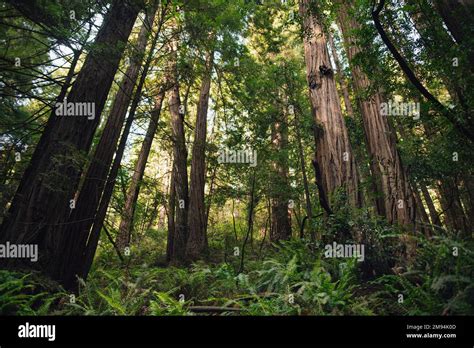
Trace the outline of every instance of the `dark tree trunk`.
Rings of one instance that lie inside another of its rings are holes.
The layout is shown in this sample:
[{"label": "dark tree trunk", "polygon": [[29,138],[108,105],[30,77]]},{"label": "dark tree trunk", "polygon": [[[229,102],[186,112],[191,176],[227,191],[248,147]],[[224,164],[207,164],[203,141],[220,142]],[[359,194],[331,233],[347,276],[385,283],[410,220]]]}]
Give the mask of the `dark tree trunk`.
[{"label": "dark tree trunk", "polygon": [[[94,258],[97,247],[109,204],[113,194],[114,188],[119,171],[129,135],[141,97],[142,90],[153,58],[161,29],[166,8],[164,7],[161,14],[160,23],[157,31],[154,36],[152,45],[149,51],[133,96],[127,120],[126,120],[110,171],[106,180],[106,183],[96,211],[95,218],[81,221],[82,225],[77,237],[79,242],[75,245],[81,245],[83,249],[75,248],[73,242],[69,243],[70,250],[75,250],[70,253],[70,265],[66,264],[63,272],[65,275],[78,274],[81,278],[86,279]],[[69,283],[74,285],[74,279],[69,278]],[[75,271],[68,271],[68,267]]]},{"label": "dark tree trunk", "polygon": [[[69,68],[68,73],[59,93],[57,100],[57,102],[61,102],[67,94],[67,92],[70,87],[74,77],[75,71],[77,67],[81,55],[82,55],[84,46],[80,49],[74,51],[73,55],[73,59]],[[37,145],[38,148],[42,148],[49,137],[48,135],[51,130],[55,120],[55,117],[50,117],[47,122],[45,129],[39,143]],[[4,196],[4,192],[2,192],[2,201],[0,207],[3,208],[6,204],[10,202],[13,197],[10,196],[6,197]],[[41,155],[35,151],[35,153],[29,165],[29,169],[26,170],[24,174],[25,176],[28,171],[34,170],[33,165],[36,161],[35,156]],[[6,165],[2,180],[6,180],[10,169],[8,165]],[[6,211],[2,210],[2,219],[5,212]],[[8,156],[6,161],[8,164]],[[6,184],[2,181],[2,185]],[[12,167],[14,164],[12,161]],[[1,234],[0,239],[1,241]]]},{"label": "dark tree trunk", "polygon": [[61,279],[59,270],[63,264],[66,256],[63,247],[66,240],[62,240],[56,231],[61,218],[66,215],[70,207],[70,200],[74,198],[83,169],[83,164],[77,162],[79,156],[89,150],[110,88],[139,9],[125,1],[116,1],[107,15],[96,39],[95,46],[87,57],[67,98],[67,103],[90,103],[95,106],[95,119],[89,119],[78,115],[58,117],[54,111],[51,116],[54,120],[47,127],[35,151],[29,168],[24,174],[7,217],[0,228],[1,240],[16,243],[33,243],[39,245],[40,259],[38,263],[40,269],[54,278]]},{"label": "dark tree trunk", "polygon": [[272,226],[270,240],[274,242],[281,240],[286,240],[290,238],[292,233],[291,227],[290,216],[288,210],[290,186],[288,180],[288,174],[289,170],[288,161],[288,122],[286,112],[281,112],[273,122],[271,134],[272,145],[276,158],[272,164],[274,175],[274,180],[271,185],[272,218],[271,222]]},{"label": "dark tree trunk", "polygon": [[429,226],[430,222],[428,214],[426,212],[420,193],[416,188],[416,186],[413,186],[412,193],[413,191],[413,196],[416,203],[416,213],[415,218],[417,222],[421,222],[422,224],[419,228],[419,230],[428,236],[431,235],[431,230]]},{"label": "dark tree trunk", "polygon": [[439,214],[436,209],[433,201],[425,184],[423,184],[423,183],[419,185],[425,201],[428,207],[432,224],[437,226],[441,226],[441,222]]},{"label": "dark tree trunk", "polygon": [[[305,196],[305,205],[308,222],[308,224],[310,227],[310,237],[313,242],[316,238],[316,232],[312,229],[313,219],[313,213],[310,193],[308,180],[305,160],[305,156],[300,129],[301,125],[299,119],[299,115],[300,109],[295,110],[295,128],[297,141],[298,145],[298,149],[300,160],[301,171],[303,180],[303,184]],[[301,234],[304,234],[304,226],[302,226]]]},{"label": "dark tree trunk", "polygon": [[[150,62],[150,57],[156,43],[157,33],[152,48],[148,55],[143,72],[138,83],[129,114],[120,143],[117,147],[123,122],[133,94],[143,60],[150,29],[153,24],[156,8],[153,8],[148,14],[140,32],[136,48],[137,52],[131,60],[131,64],[128,69],[113,103],[110,115],[95,151],[93,157],[77,199],[76,208],[69,217],[69,223],[61,232],[62,236],[72,235],[65,246],[67,261],[62,265],[61,277],[71,279],[67,281],[72,285],[74,280],[70,278],[73,269],[83,277],[87,276],[88,269],[82,268],[89,263],[84,260],[89,253],[95,254],[95,238],[99,239],[101,227],[97,229],[97,235],[90,234],[92,226],[97,225],[102,226],[106,215],[101,216],[102,212],[106,212],[107,208],[113,188],[125,147],[127,137],[133,121],[135,112],[140,99],[140,95]],[[111,171],[109,171],[116,148],[117,150]],[[116,169],[117,174],[113,174]]]},{"label": "dark tree trunk", "polygon": [[242,273],[244,270],[245,251],[246,247],[249,237],[252,232],[254,223],[254,219],[255,207],[258,203],[258,197],[256,197],[256,171],[254,168],[251,178],[251,184],[250,191],[248,208],[247,223],[247,232],[244,240],[242,245],[240,265],[238,273]]},{"label": "dark tree trunk", "polygon": [[[81,244],[81,249],[75,248],[76,254],[70,254],[70,264],[65,265],[75,271],[71,271],[66,268],[64,272],[65,276],[74,276],[76,273],[80,278],[86,279],[93,261],[100,237],[100,233],[104,223],[108,207],[111,200],[125,150],[128,138],[135,116],[141,96],[141,92],[147,71],[146,66],[143,72],[132,102],[127,120],[125,124],[117,150],[103,192],[92,226],[82,230],[79,236]],[[75,284],[75,279],[69,277],[66,283],[72,288]]]},{"label": "dark tree trunk", "polygon": [[131,233],[133,226],[133,219],[140,188],[140,184],[143,178],[147,161],[149,156],[154,137],[157,129],[165,92],[163,89],[155,98],[155,106],[151,113],[150,121],[140,152],[126,197],[125,207],[122,212],[122,218],[120,224],[119,231],[116,240],[116,244],[121,250],[130,244]]},{"label": "dark tree trunk", "polygon": [[166,252],[166,258],[167,262],[171,262],[174,248],[175,226],[176,204],[175,176],[175,167],[173,163],[172,166],[170,178],[169,191],[169,196],[167,216],[168,220],[167,247]]},{"label": "dark tree trunk", "polygon": [[[69,218],[70,221],[79,221],[67,227],[63,234],[73,234],[78,238],[80,236],[86,236],[93,222],[106,182],[107,178],[120,135],[121,131],[139,74],[141,65],[142,65],[150,28],[153,22],[155,14],[154,11],[149,13],[146,20],[142,26],[136,46],[137,51],[131,61],[112,104],[111,111],[94,153],[76,202],[76,209],[73,210]],[[78,243],[84,243],[84,241],[79,242],[78,239],[72,243],[74,249]]]},{"label": "dark tree trunk", "polygon": [[168,100],[171,122],[173,149],[174,181],[174,185],[176,198],[175,227],[173,239],[173,247],[171,255],[171,262],[176,263],[180,263],[184,262],[185,258],[186,243],[188,235],[188,214],[189,202],[188,185],[187,162],[187,152],[184,125],[184,114],[182,111],[179,92],[179,83],[177,79],[177,41],[171,43],[170,71],[169,74],[171,89]]},{"label": "dark tree trunk", "polygon": [[462,45],[464,49],[466,49],[468,53],[468,57],[471,64],[471,69],[473,69],[474,63],[474,50],[473,46],[474,26],[474,0],[435,0],[434,2],[436,7],[448,29],[458,44]]},{"label": "dark tree trunk", "polygon": [[213,60],[214,52],[209,52],[206,59],[206,70],[202,81],[199,99],[197,109],[195,133],[192,155],[190,186],[190,200],[188,220],[189,226],[189,234],[186,247],[186,259],[190,262],[206,256],[207,250],[206,223],[206,213],[204,196],[205,184],[205,156],[207,129],[207,118]]},{"label": "dark tree trunk", "polygon": [[464,203],[466,214],[468,218],[468,225],[471,226],[474,222],[474,177],[468,174],[463,176],[463,191],[461,195],[462,200]]},{"label": "dark tree trunk", "polygon": [[207,231],[209,220],[210,210],[212,202],[211,199],[213,195],[214,191],[215,181],[217,173],[217,167],[218,166],[214,167],[212,175],[210,184],[209,193],[208,197],[209,197],[208,203],[206,208],[205,225],[205,231],[207,237]]},{"label": "dark tree trunk", "polygon": [[440,195],[440,200],[444,215],[445,215],[445,224],[453,230],[461,233],[462,236],[470,237],[472,229],[470,229],[467,219],[464,213],[460,198],[459,190],[455,179],[450,178],[446,178],[439,183]]}]

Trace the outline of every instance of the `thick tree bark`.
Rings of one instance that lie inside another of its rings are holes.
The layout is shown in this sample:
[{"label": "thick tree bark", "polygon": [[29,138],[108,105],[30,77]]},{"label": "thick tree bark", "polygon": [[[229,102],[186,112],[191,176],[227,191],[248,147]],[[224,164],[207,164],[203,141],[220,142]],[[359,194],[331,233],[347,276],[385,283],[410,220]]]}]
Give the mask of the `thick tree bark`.
[{"label": "thick tree bark", "polygon": [[193,261],[206,256],[207,250],[206,223],[206,210],[204,197],[205,185],[205,156],[207,129],[207,118],[213,61],[214,53],[209,51],[206,58],[206,68],[201,85],[200,94],[197,109],[194,143],[192,153],[192,157],[190,181],[190,196],[188,221],[189,225],[189,234],[186,247],[186,257],[187,261]]},{"label": "thick tree bark", "polygon": [[300,12],[303,19],[305,60],[310,99],[315,123],[316,156],[314,162],[317,178],[320,198],[321,202],[330,202],[329,198],[340,188],[344,188],[351,206],[361,206],[361,197],[359,189],[358,174],[347,131],[341,109],[340,102],[335,83],[325,39],[322,27],[317,15],[313,10],[315,1],[303,0],[300,3]]},{"label": "thick tree bark", "polygon": [[290,238],[292,233],[289,213],[288,208],[289,198],[288,193],[290,187],[288,177],[289,168],[288,161],[288,121],[286,112],[280,112],[273,122],[271,128],[271,135],[272,145],[276,158],[272,163],[274,180],[271,185],[272,220],[271,221],[272,226],[271,230],[270,239],[273,243],[280,240],[286,240]]},{"label": "thick tree bark", "polygon": [[462,236],[470,237],[472,233],[472,230],[469,225],[466,217],[464,213],[460,198],[460,196],[456,181],[451,178],[446,178],[439,183],[440,197],[440,201],[445,218],[445,223],[448,227],[457,232],[460,232]]},{"label": "thick tree bark", "polygon": [[[148,14],[140,31],[136,48],[138,50],[131,60],[131,64],[128,69],[113,103],[110,115],[95,151],[84,181],[76,201],[76,207],[69,216],[68,223],[61,231],[62,236],[72,235],[65,246],[63,251],[66,255],[61,271],[61,277],[67,279],[69,284],[74,285],[70,272],[76,272],[85,278],[89,269],[83,267],[88,264],[86,255],[95,254],[96,243],[94,238],[99,238],[101,228],[96,229],[96,235],[90,232],[94,225],[102,226],[120,165],[129,131],[133,122],[135,112],[140,100],[140,95],[149,66],[152,53],[156,44],[158,33],[155,35],[151,50],[148,54],[145,64],[143,73],[140,77],[120,143],[117,147],[123,122],[125,118],[142,65],[150,30],[154,21],[156,8],[152,8]],[[115,160],[111,170],[109,171],[116,148]]]},{"label": "thick tree bark", "polygon": [[390,125],[386,116],[381,114],[381,104],[382,98],[379,92],[367,98],[359,97],[369,88],[371,83],[361,67],[353,63],[354,58],[361,52],[361,48],[358,44],[353,32],[360,29],[360,24],[354,20],[352,10],[354,3],[347,1],[339,1],[339,9],[338,13],[340,26],[343,33],[345,46],[353,77],[353,84],[356,91],[358,104],[361,112],[370,162],[370,167],[375,180],[376,194],[375,198],[377,212],[386,218],[389,223],[398,223],[405,226],[413,226],[416,209],[415,203],[408,180],[408,176],[402,164],[401,157],[396,146],[396,134]]},{"label": "thick tree bark", "polygon": [[337,71],[337,75],[339,84],[343,95],[344,103],[347,115],[352,118],[354,117],[354,113],[350,99],[349,94],[348,85],[338,54],[334,41],[333,33],[329,33],[328,36],[331,49]]},{"label": "thick tree bark", "polygon": [[116,147],[120,137],[120,133],[132,98],[133,92],[139,76],[140,68],[142,64],[150,29],[152,25],[155,15],[155,11],[150,11],[140,31],[136,45],[136,51],[120,85],[111,107],[111,111],[94,153],[76,202],[76,207],[69,217],[69,221],[78,221],[65,229],[64,234],[73,234],[77,237],[87,233],[92,225],[105,185]]},{"label": "thick tree bark", "polygon": [[[150,48],[134,93],[127,119],[125,123],[110,171],[108,175],[104,189],[98,205],[94,219],[87,219],[79,222],[89,224],[83,224],[78,234],[78,243],[75,245],[81,245],[82,249],[73,246],[73,241],[69,245],[70,251],[70,265],[65,267],[70,267],[74,271],[62,271],[66,275],[73,275],[78,274],[81,278],[86,279],[94,258],[99,240],[102,227],[104,223],[108,207],[113,194],[114,188],[119,171],[126,146],[128,137],[141,99],[142,90],[152,62],[164,18],[166,7],[163,6],[159,25],[158,29],[153,38],[153,42]],[[75,279],[69,278],[69,282],[73,287]]]},{"label": "thick tree bark", "polygon": [[[67,98],[67,103],[89,103],[95,107],[95,118],[91,119],[77,115],[57,117],[54,109],[52,116],[54,120],[45,131],[35,151],[29,169],[25,172],[14,199],[8,215],[1,227],[1,240],[17,243],[33,243],[39,245],[39,268],[54,278],[59,278],[59,269],[64,262],[63,241],[55,232],[61,219],[70,208],[70,200],[74,198],[82,172],[83,165],[76,163],[80,153],[88,151],[90,147],[115,74],[124,50],[126,43],[138,14],[138,8],[125,1],[116,1],[107,15],[95,41],[95,48],[88,55]],[[66,240],[72,235],[65,235]]]},{"label": "thick tree bark", "polygon": [[142,145],[132,178],[131,179],[131,183],[127,193],[125,205],[123,210],[118,235],[117,233],[116,244],[121,250],[130,244],[134,213],[140,189],[140,184],[143,178],[147,161],[149,156],[154,137],[157,129],[163,101],[165,93],[165,91],[161,90],[156,97],[154,108],[151,113],[151,116],[146,135],[142,143]]},{"label": "thick tree bark", "polygon": [[173,240],[173,248],[171,254],[171,262],[176,263],[182,263],[185,259],[186,243],[188,236],[188,214],[189,202],[188,185],[187,162],[187,152],[184,128],[184,113],[182,113],[179,91],[179,83],[177,79],[177,41],[171,43],[171,52],[169,71],[170,84],[172,87],[169,93],[168,101],[171,120],[171,125],[173,148],[174,184],[176,198],[175,226],[175,230],[169,232],[174,233]]}]

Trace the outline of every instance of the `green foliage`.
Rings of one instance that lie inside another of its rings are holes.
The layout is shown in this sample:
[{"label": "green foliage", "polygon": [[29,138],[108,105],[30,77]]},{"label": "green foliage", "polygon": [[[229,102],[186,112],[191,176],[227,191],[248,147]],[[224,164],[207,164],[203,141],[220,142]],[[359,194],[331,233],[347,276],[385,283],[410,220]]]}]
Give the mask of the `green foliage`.
[{"label": "green foliage", "polygon": [[51,285],[47,280],[38,278],[35,274],[26,274],[18,272],[12,272],[4,270],[0,270],[0,315],[29,315],[31,316],[52,314],[52,306],[62,295],[61,291],[51,294]]},{"label": "green foliage", "polygon": [[156,315],[160,316],[165,315],[177,316],[188,315],[191,313],[186,310],[185,306],[186,302],[173,298],[169,293],[163,292],[154,292],[155,299],[150,301],[150,310],[152,315]]},{"label": "green foliage", "polygon": [[[334,27],[340,6],[334,1],[313,1],[311,7],[334,37],[341,66],[334,76],[339,88],[343,77],[349,84],[348,96],[354,107],[354,117],[346,120],[358,167],[365,181],[360,184],[366,200],[364,209],[350,209],[343,189],[330,195],[333,216],[325,217],[319,204],[314,174],[310,164],[315,152],[315,110],[310,106],[298,3],[212,0],[171,1],[153,57],[151,73],[147,75],[131,137],[132,151],[125,154],[105,224],[113,238],[120,221],[136,158],[134,151],[140,147],[156,91],[163,86],[169,60],[168,41],[173,37],[179,38],[177,72],[185,114],[186,143],[193,144],[193,120],[205,68],[204,57],[210,51],[214,52],[206,145],[206,207],[210,205],[208,231],[209,259],[186,266],[170,266],[165,260],[167,237],[162,207],[169,213],[169,173],[173,164],[168,105],[162,107],[157,135],[140,186],[133,222],[131,254],[120,261],[104,234],[100,240],[99,248],[87,281],[80,280],[79,292],[73,296],[54,283],[36,275],[0,270],[0,314],[33,315],[195,315],[196,306],[218,307],[221,315],[465,315],[474,313],[474,257],[472,241],[463,241],[438,228],[431,238],[410,234],[398,226],[389,224],[374,213],[373,175],[365,142],[367,130],[360,116],[360,102],[379,94],[384,101],[399,98],[420,103],[421,119],[391,118],[389,122],[412,187],[422,184],[432,191],[451,181],[460,192],[459,203],[467,218],[470,212],[469,182],[472,178],[473,145],[457,133],[450,121],[434,109],[406,79],[373,26],[370,12],[372,0],[355,0],[348,16],[361,25],[353,33],[356,54],[352,62],[347,61],[343,39]],[[6,151],[2,150],[0,188],[1,217],[6,213],[30,153],[17,164],[13,156],[19,147],[35,144],[68,71],[71,53],[59,59],[58,45],[84,51],[74,73],[78,74],[87,54],[106,53],[123,47],[90,45],[97,30],[87,34],[89,24],[98,24],[110,1],[101,1],[92,6],[85,1],[43,0],[33,7],[39,23],[52,22],[56,28],[48,28],[18,15],[19,9],[6,4],[0,27],[1,73],[0,80],[0,134],[9,139]],[[445,105],[452,103],[460,118],[466,115],[461,109],[472,110],[474,100],[467,44],[455,44],[431,1],[421,1],[387,2],[381,18],[394,44],[428,90]],[[306,223],[306,233],[315,230],[318,242],[294,239],[269,246],[272,198],[295,201],[291,219],[295,227],[306,215],[301,159],[305,165],[314,218]],[[84,172],[97,145],[113,100],[108,99],[92,149],[67,149],[68,155],[51,158],[58,168],[68,167],[78,173]],[[256,168],[241,163],[218,167],[216,152],[221,148],[241,149],[248,147],[259,154]],[[365,260],[324,258],[324,244],[335,242],[365,244]],[[53,193],[67,190],[73,182],[67,170],[40,173],[42,185]],[[241,251],[248,230],[249,196],[255,197],[253,233],[243,258],[245,270],[239,274],[241,255],[234,255],[235,246]],[[368,76],[367,88],[356,92],[350,70],[357,66]],[[271,134],[276,123],[288,136],[288,144],[276,151]],[[127,68],[127,59],[136,54],[133,43],[125,50],[122,73]],[[275,164],[287,167],[288,177],[283,180],[276,175]],[[414,255],[406,258],[407,238],[416,245]],[[440,218],[446,225],[447,211],[442,211]],[[453,58],[459,58],[459,66],[453,68]],[[116,95],[117,82],[108,95]],[[75,11],[76,20],[70,20],[70,11]]]},{"label": "green foliage", "polygon": [[[107,271],[99,266],[93,270],[87,282],[82,282],[79,293],[74,300],[57,286],[33,275],[4,271],[0,272],[0,314],[35,315],[53,314],[74,315],[195,315],[193,308],[197,306],[221,307],[221,315],[424,315],[448,314],[461,315],[474,314],[474,254],[469,243],[455,241],[447,237],[426,238],[421,236],[417,239],[418,249],[415,261],[410,268],[378,275],[372,280],[364,282],[364,262],[360,263],[355,259],[328,259],[323,256],[322,249],[302,240],[292,240],[283,242],[269,250],[264,260],[248,259],[245,273],[238,273],[231,263],[206,264],[201,262],[186,268],[151,266],[138,258],[125,269],[113,267],[110,260],[105,263],[99,259],[97,265],[107,265]],[[458,257],[453,257],[453,248],[458,248]],[[403,294],[403,302],[399,303],[399,294]],[[111,258],[106,252],[100,258]]]},{"label": "green foliage", "polygon": [[[472,250],[472,242],[458,242],[446,237],[434,237],[430,239],[420,236],[418,240],[418,253],[415,264],[408,271],[395,275],[385,275],[371,282],[376,289],[379,284],[381,289],[375,291],[371,300],[377,311],[381,311],[381,314],[419,315],[450,315],[474,314],[474,254]],[[403,302],[398,301],[399,295],[403,295]],[[457,250],[458,256],[453,255],[454,250]]]}]

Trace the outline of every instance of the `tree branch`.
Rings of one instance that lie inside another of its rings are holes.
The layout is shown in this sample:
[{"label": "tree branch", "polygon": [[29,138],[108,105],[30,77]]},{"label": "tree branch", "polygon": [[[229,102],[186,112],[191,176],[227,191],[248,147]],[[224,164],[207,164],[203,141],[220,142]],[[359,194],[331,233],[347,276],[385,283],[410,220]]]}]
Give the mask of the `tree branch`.
[{"label": "tree branch", "polygon": [[444,105],[431,94],[420,81],[416,76],[409,66],[407,62],[398,51],[387,35],[380,21],[380,14],[385,4],[385,0],[381,0],[376,7],[376,1],[374,1],[372,8],[372,17],[376,28],[382,40],[390,51],[402,70],[409,80],[427,100],[431,102],[454,126],[458,131],[472,141],[474,141],[474,133],[462,123],[457,118],[450,110],[446,109]]}]

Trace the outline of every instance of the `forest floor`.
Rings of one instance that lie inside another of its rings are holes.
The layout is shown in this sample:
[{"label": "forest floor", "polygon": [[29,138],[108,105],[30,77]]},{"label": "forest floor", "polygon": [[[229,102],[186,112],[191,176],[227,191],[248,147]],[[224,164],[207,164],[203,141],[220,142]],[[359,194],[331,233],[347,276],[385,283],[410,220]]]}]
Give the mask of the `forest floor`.
[{"label": "forest floor", "polygon": [[[447,237],[418,238],[415,258],[408,264],[396,263],[392,268],[385,249],[378,254],[368,251],[363,263],[355,259],[325,258],[323,245],[301,240],[292,240],[276,245],[266,245],[261,252],[258,240],[248,245],[243,272],[238,272],[241,268],[241,255],[237,255],[232,243],[210,239],[210,247],[215,259],[196,263],[188,267],[167,266],[164,257],[163,243],[156,242],[165,237],[165,230],[153,234],[148,234],[122,263],[110,245],[102,244],[87,282],[80,280],[81,286],[78,294],[70,294],[53,282],[33,273],[0,271],[0,313],[22,315],[285,315],[423,315],[474,314],[474,284],[473,280],[474,256],[472,245],[456,242]],[[400,238],[392,233],[384,236],[386,244],[395,245],[387,240]],[[453,257],[452,250],[457,250],[459,256]]]}]

